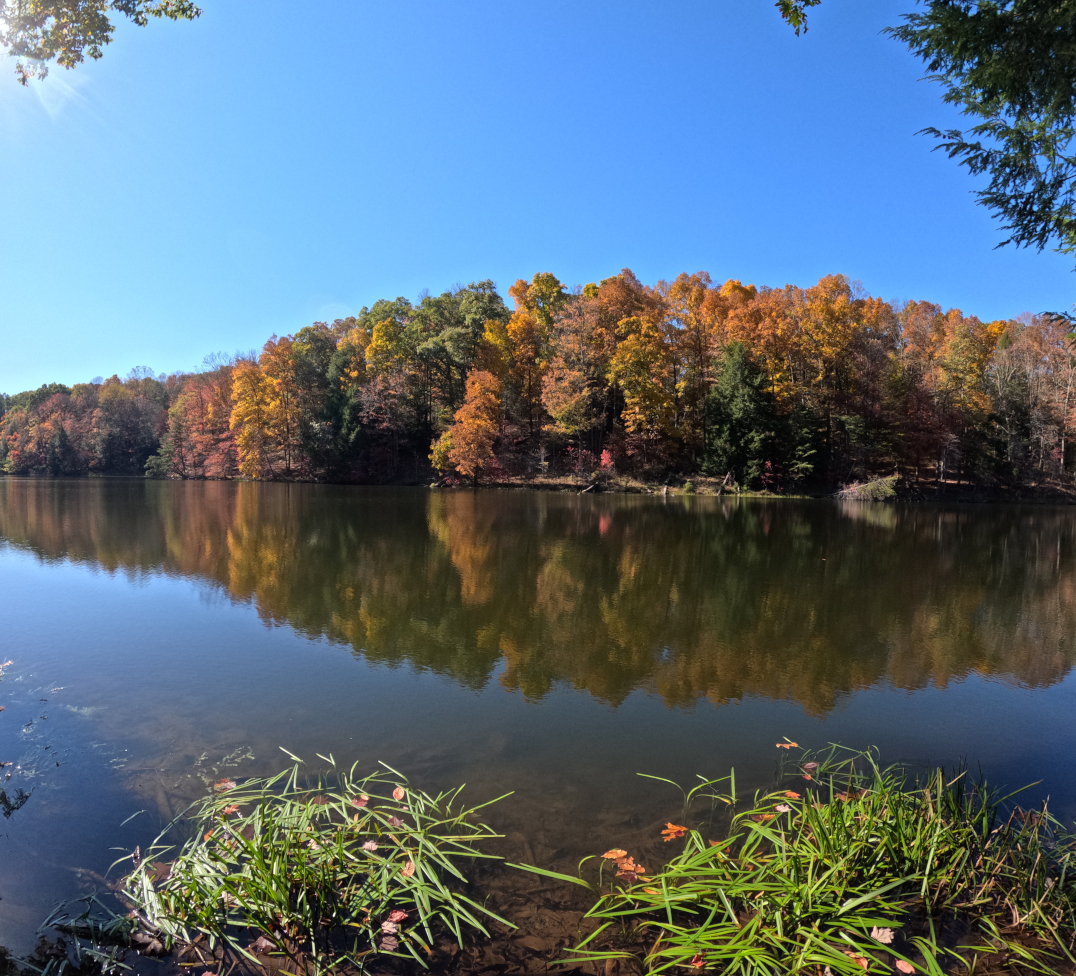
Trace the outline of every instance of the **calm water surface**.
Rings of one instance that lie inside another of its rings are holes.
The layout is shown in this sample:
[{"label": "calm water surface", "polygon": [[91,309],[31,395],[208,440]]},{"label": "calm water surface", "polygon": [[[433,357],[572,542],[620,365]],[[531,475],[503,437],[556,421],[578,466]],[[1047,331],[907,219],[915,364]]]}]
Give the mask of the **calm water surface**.
[{"label": "calm water surface", "polygon": [[11,659],[0,683],[0,823],[0,942],[23,952],[51,905],[82,890],[117,854],[147,840],[214,777],[274,773],[288,763],[281,746],[319,766],[317,752],[368,767],[383,759],[428,788],[465,782],[475,802],[515,791],[494,813],[510,856],[565,870],[581,855],[654,834],[656,822],[680,809],[673,791],[635,775],[654,772],[683,782],[736,769],[741,787],[765,786],[773,777],[776,740],[881,747],[884,761],[980,764],[991,778],[1014,787],[1041,778],[1060,815],[1076,816],[1076,649],[1076,534],[1072,509],[855,505],[797,502],[207,483],[0,480],[0,661]]}]

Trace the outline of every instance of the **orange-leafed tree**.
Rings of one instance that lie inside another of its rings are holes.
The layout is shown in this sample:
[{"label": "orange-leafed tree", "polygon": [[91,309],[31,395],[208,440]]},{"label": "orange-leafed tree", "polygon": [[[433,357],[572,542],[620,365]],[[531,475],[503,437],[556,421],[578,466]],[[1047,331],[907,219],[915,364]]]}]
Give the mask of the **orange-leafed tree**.
[{"label": "orange-leafed tree", "polygon": [[450,464],[462,476],[471,479],[476,486],[481,475],[495,463],[494,444],[498,433],[501,407],[501,384],[493,374],[483,370],[475,370],[468,376],[464,404],[455,413],[453,426],[433,445],[431,459],[441,470]]},{"label": "orange-leafed tree", "polygon": [[232,396],[234,404],[230,420],[230,428],[234,434],[240,472],[243,476],[254,479],[272,477],[274,473],[273,459],[275,433],[273,423],[273,382],[255,362],[241,361],[232,372]]}]

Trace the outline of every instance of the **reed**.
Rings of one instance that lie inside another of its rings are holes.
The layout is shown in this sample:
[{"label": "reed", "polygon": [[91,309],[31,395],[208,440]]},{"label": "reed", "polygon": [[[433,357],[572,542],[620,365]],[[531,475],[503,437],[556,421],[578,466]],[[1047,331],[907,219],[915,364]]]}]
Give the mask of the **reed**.
[{"label": "reed", "polygon": [[165,951],[177,948],[179,962],[212,964],[228,957],[293,973],[322,974],[341,968],[364,970],[373,959],[391,956],[411,957],[424,966],[439,936],[450,935],[462,944],[469,929],[488,936],[484,921],[496,916],[465,894],[464,866],[475,858],[488,858],[482,844],[498,836],[477,817],[488,804],[467,808],[460,803],[461,788],[433,795],[411,787],[403,775],[390,768],[359,778],[354,769],[338,771],[330,755],[331,772],[306,783],[300,762],[277,776],[238,783],[226,779],[184,814],[194,833],[178,850],[159,840],[142,856],[138,851],[121,860],[131,867],[117,893],[134,908],[135,943],[153,940]]},{"label": "reed", "polygon": [[625,850],[606,852],[597,882],[539,870],[601,893],[588,915],[594,928],[570,953],[573,963],[623,960],[629,969],[648,973],[716,971],[729,976],[788,973],[832,974],[973,972],[1012,966],[1048,974],[1072,966],[1076,911],[1072,838],[1044,808],[1028,814],[964,772],[949,776],[939,769],[918,778],[902,767],[879,768],[875,752],[851,753],[835,747],[819,757],[806,754],[788,767],[778,790],[756,794],[747,809],[737,810],[734,793],[718,793],[715,780],[696,787],[684,802],[706,799],[730,813],[718,840],[706,836],[714,828],[691,829],[670,823],[664,832],[684,845],[661,870],[645,875]]}]

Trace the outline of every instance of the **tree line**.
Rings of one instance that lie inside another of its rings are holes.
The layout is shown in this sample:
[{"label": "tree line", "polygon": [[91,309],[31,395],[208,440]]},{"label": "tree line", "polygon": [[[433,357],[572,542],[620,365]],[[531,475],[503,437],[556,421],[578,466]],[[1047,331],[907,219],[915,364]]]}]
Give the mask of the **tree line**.
[{"label": "tree line", "polygon": [[251,479],[388,483],[442,479],[464,483],[548,477],[669,479],[713,476],[754,489],[826,488],[878,476],[989,484],[1067,483],[1075,461],[1069,433],[1076,395],[1076,339],[1066,319],[1042,314],[988,322],[927,301],[885,302],[838,274],[809,287],[754,287],[733,279],[717,285],[703,271],[647,286],[626,270],[603,281],[569,289],[552,274],[539,273],[510,287],[511,309],[489,280],[418,299],[379,300],[355,316],[270,338],[259,354],[209,358],[200,372],[155,377],[146,369],[68,388],[58,383],[0,399],[0,469],[9,474],[139,474],[178,479]]}]

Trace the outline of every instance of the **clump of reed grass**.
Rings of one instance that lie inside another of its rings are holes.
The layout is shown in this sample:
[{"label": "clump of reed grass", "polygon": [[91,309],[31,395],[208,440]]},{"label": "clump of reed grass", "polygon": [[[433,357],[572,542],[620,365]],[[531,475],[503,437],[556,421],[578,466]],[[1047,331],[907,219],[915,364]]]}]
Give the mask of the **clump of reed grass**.
[{"label": "clump of reed grass", "polygon": [[332,773],[306,784],[298,759],[293,768],[271,778],[217,782],[213,792],[186,812],[194,834],[178,851],[161,843],[123,859],[133,867],[118,889],[119,898],[133,906],[137,928],[132,937],[145,951],[179,949],[180,962],[210,964],[228,957],[294,973],[322,974],[343,966],[364,971],[371,959],[387,956],[411,957],[424,966],[439,935],[450,934],[462,945],[467,929],[488,935],[483,918],[499,918],[462,892],[466,879],[461,869],[474,858],[486,858],[481,845],[499,835],[476,818],[483,805],[466,809],[459,802],[461,788],[433,795],[409,786],[404,776],[389,767],[359,779],[354,768],[339,772],[329,756]]},{"label": "clump of reed grass", "polygon": [[853,482],[845,486],[836,492],[836,497],[845,501],[882,501],[894,499],[897,495],[896,486],[898,479],[895,475],[863,482]]},{"label": "clump of reed grass", "polygon": [[[572,950],[572,962],[626,960],[630,968],[654,974],[672,969],[729,974],[841,974],[973,971],[984,962],[1010,964],[1045,973],[1075,963],[1076,891],[1073,875],[1073,839],[1047,811],[1002,813],[1005,799],[963,773],[948,777],[940,768],[917,780],[902,767],[879,768],[874,752],[848,754],[835,748],[818,758],[802,757],[780,790],[755,795],[749,809],[736,811],[734,793],[713,792],[714,780],[696,787],[684,800],[704,798],[729,809],[728,829],[712,840],[696,829],[669,823],[662,834],[684,845],[661,870],[648,874],[623,850],[606,851],[597,885],[579,878],[540,871],[602,892],[588,914],[597,927]],[[603,883],[606,867],[615,869],[615,877]]]}]

